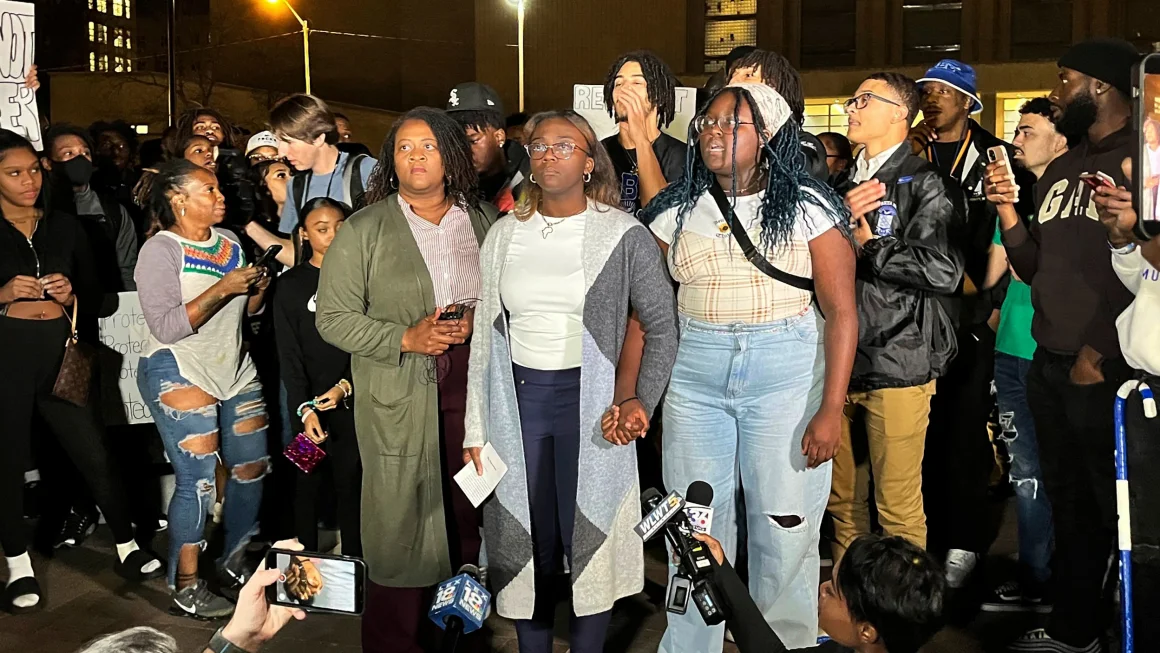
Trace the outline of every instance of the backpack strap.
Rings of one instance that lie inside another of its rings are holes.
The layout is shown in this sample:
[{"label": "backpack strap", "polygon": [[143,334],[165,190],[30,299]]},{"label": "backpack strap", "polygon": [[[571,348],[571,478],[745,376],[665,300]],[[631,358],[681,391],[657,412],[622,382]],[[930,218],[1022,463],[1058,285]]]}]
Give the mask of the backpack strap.
[{"label": "backpack strap", "polygon": [[343,186],[345,190],[347,201],[351,208],[357,210],[361,207],[365,193],[364,183],[361,173],[361,162],[368,157],[365,153],[349,156],[344,168],[343,173]]},{"label": "backpack strap", "polygon": [[730,228],[731,233],[747,259],[760,271],[770,277],[787,285],[813,294],[815,290],[813,280],[780,270],[756,249],[743,226],[736,220],[733,209],[719,183],[714,179],[709,187],[709,191]]},{"label": "backpack strap", "polygon": [[299,216],[304,205],[304,196],[312,177],[312,171],[307,173],[294,175],[291,179],[290,184],[293,204]]}]

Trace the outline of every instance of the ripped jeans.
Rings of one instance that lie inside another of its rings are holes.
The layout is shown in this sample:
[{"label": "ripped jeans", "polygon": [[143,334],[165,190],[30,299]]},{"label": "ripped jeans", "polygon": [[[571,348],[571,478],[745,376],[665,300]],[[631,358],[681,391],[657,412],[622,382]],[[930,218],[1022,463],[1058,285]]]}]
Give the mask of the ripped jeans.
[{"label": "ripped jeans", "polygon": [[[691,482],[699,479],[712,485],[714,514],[711,535],[720,541],[728,559],[735,562],[739,527],[746,527],[750,591],[766,620],[790,649],[815,645],[818,632],[819,530],[830,492],[831,462],[809,470],[800,448],[806,427],[821,405],[824,375],[823,320],[811,309],[803,315],[764,324],[715,325],[680,316],[681,340],[663,411],[664,446],[662,464],[666,488],[684,493]],[[725,625],[706,626],[698,610],[691,604],[684,615],[668,614],[668,626],[658,650],[666,653],[721,653]],[[738,510],[741,492],[744,496],[744,513]],[[676,571],[670,559],[669,577]]]},{"label": "ripped jeans", "polygon": [[995,352],[995,381],[1002,433],[999,437],[1006,444],[1010,465],[1009,477],[1016,497],[1019,559],[1022,570],[1026,575],[1021,581],[1042,585],[1051,578],[1050,564],[1053,548],[1053,527],[1051,506],[1044,487],[1034,422],[1027,398],[1027,375],[1033,361]]},{"label": "ripped jeans", "polygon": [[139,361],[138,386],[150,408],[176,477],[175,493],[169,505],[169,586],[175,587],[179,553],[184,545],[193,544],[205,545],[204,534],[207,519],[216,500],[215,469],[219,459],[229,472],[225,490],[224,519],[225,550],[218,564],[223,564],[235,553],[243,549],[256,532],[258,513],[262,497],[262,480],[269,470],[266,436],[268,417],[260,382],[256,379],[231,399],[219,401],[181,376],[171,351],[163,350]]}]

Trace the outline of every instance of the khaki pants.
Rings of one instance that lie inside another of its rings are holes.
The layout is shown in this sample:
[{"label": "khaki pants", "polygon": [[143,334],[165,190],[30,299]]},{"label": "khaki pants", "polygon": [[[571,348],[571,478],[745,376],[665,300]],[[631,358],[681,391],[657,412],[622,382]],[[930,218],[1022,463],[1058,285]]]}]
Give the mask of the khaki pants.
[{"label": "khaki pants", "polygon": [[[925,549],[927,532],[922,493],[922,467],[931,396],[935,393],[935,381],[920,386],[849,393],[845,408],[841,441],[833,462],[832,484],[828,510],[835,525],[834,561],[836,565],[854,538],[870,532],[869,493],[871,474],[874,480],[875,500],[880,524],[887,535],[900,536]],[[862,429],[852,429],[855,418],[862,420],[865,426],[866,442],[855,442],[851,433],[860,433]]]}]

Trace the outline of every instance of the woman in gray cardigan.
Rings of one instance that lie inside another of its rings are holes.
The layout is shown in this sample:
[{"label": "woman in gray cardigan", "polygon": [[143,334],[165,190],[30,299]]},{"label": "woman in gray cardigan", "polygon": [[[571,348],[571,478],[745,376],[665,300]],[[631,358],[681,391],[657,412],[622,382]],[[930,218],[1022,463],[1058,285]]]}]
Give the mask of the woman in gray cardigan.
[{"label": "woman in gray cardigan", "polygon": [[573,605],[570,649],[576,653],[601,652],[614,601],[643,590],[643,544],[632,528],[640,519],[640,493],[634,448],[616,436],[602,437],[601,416],[611,403],[630,304],[638,311],[646,336],[636,395],[649,413],[655,408],[668,381],[677,350],[675,299],[658,246],[640,222],[617,209],[618,184],[608,155],[585,120],[572,111],[538,114],[528,124],[531,183],[514,215],[503,218],[490,231],[481,250],[482,288],[470,361],[464,459],[479,464],[480,448],[489,441],[510,469],[484,508],[484,526],[499,614],[516,620],[521,653],[540,653],[552,651],[553,614],[551,581],[563,557],[555,542],[559,540],[570,563]]}]

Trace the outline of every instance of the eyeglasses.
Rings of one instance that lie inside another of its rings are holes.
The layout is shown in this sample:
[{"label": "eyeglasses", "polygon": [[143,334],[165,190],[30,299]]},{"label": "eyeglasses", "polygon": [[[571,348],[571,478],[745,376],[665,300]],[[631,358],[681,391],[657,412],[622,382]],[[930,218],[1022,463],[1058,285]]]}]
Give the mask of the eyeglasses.
[{"label": "eyeglasses", "polygon": [[719,118],[706,115],[702,115],[697,117],[694,123],[694,128],[697,133],[701,133],[712,128],[717,127],[723,132],[727,134],[733,133],[738,126],[743,125],[751,125],[756,124],[750,121],[742,121],[737,119],[732,116],[726,116]]},{"label": "eyeglasses", "polygon": [[538,142],[527,145],[527,149],[531,158],[537,160],[544,158],[549,149],[552,151],[555,157],[562,160],[566,160],[570,159],[574,152],[578,150],[586,155],[591,155],[588,151],[571,142],[562,142],[549,145],[546,143]]},{"label": "eyeglasses", "polygon": [[864,110],[868,105],[870,100],[874,99],[893,106],[902,106],[900,103],[870,92],[865,92],[857,96],[851,98],[844,102],[843,107],[848,112],[852,106],[859,110]]}]

